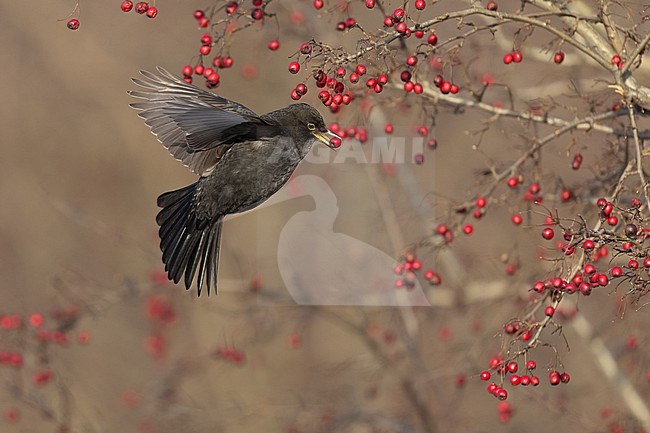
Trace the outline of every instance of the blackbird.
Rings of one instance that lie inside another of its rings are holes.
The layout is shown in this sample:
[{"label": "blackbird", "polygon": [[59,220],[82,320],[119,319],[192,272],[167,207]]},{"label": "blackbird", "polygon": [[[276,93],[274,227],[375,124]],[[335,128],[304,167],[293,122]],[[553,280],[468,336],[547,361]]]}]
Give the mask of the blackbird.
[{"label": "blackbird", "polygon": [[164,193],[158,197],[157,204],[162,209],[157,215],[162,258],[168,278],[177,284],[183,277],[186,289],[190,288],[195,278],[199,296],[204,286],[209,294],[212,288],[217,292],[217,276],[223,216],[249,210],[261,204],[281,188],[315,142],[320,141],[334,149],[340,145],[340,138],[328,130],[320,113],[308,104],[297,103],[260,116],[246,107],[185,82],[159,67],[158,75],[145,71],[140,71],[144,79],[133,78],[133,82],[144,89],[127,92],[132,96],[145,101],[130,104],[157,138],[172,156],[200,176],[197,182],[180,189]]}]

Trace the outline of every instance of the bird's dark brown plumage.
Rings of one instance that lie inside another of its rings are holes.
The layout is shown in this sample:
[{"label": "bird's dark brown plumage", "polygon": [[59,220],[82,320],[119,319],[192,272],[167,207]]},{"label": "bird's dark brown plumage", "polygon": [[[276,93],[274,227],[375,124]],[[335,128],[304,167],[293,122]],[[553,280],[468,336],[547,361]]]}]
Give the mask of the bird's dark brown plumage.
[{"label": "bird's dark brown plumage", "polygon": [[168,277],[177,284],[182,278],[188,290],[195,280],[199,296],[203,288],[216,290],[222,220],[225,215],[241,212],[254,208],[270,197],[287,182],[291,174],[316,141],[320,140],[329,145],[329,137],[336,136],[328,131],[319,112],[307,104],[295,104],[260,116],[244,106],[193,86],[158,68],[159,75],[141,70],[144,79],[132,79],[142,90],[130,90],[129,94],[145,101],[131,104],[170,154],[200,176],[197,182],[175,191],[165,193],[158,197],[158,206],[162,208],[157,217],[163,261]]}]

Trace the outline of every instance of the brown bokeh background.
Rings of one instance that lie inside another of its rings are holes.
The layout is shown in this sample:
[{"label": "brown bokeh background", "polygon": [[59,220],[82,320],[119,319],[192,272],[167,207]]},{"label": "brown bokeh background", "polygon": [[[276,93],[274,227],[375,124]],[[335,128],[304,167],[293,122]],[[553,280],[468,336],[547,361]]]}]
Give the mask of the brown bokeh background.
[{"label": "brown bokeh background", "polygon": [[[54,432],[59,425],[69,424],[75,432],[131,431],[180,432],[339,431],[425,431],[404,389],[405,381],[415,385],[440,431],[604,431],[610,419],[601,419],[600,408],[610,407],[625,420],[625,409],[598,367],[589,347],[567,326],[570,354],[559,337],[556,343],[573,381],[569,386],[512,391],[516,413],[509,425],[499,424],[495,401],[476,377],[499,347],[498,328],[521,309],[526,284],[545,273],[532,261],[540,244],[528,229],[513,233],[508,221],[513,208],[496,209],[482,220],[471,240],[459,238],[454,260],[424,250],[420,255],[426,266],[459,264],[460,273],[444,279],[476,287],[500,280],[506,292],[482,303],[420,309],[417,357],[404,346],[400,308],[315,308],[292,305],[281,280],[275,256],[280,229],[296,211],[313,209],[314,203],[305,197],[278,203],[226,223],[220,269],[221,294],[198,299],[178,286],[152,283],[152,274],[160,270],[155,199],[161,193],[194,182],[194,176],[166,153],[130,107],[131,76],[159,65],[176,72],[195,55],[200,35],[191,14],[197,3],[160,1],[156,20],[120,12],[118,1],[81,2],[81,28],[73,33],[64,27],[74,2],[50,2],[5,2],[0,5],[0,63],[3,69],[0,140],[0,314],[46,314],[62,306],[77,305],[81,313],[73,331],[90,330],[90,344],[50,348],[46,357],[29,342],[27,330],[18,337],[1,330],[4,348],[27,348],[23,373],[1,371],[7,386],[0,394],[1,408],[19,407],[23,421],[0,428],[9,432]],[[458,116],[442,111],[435,119],[439,149],[425,154],[425,165],[401,164],[393,175],[377,164],[301,164],[298,173],[319,175],[328,182],[337,197],[339,212],[334,228],[395,256],[429,233],[434,221],[447,214],[449,201],[473,197],[479,170],[510,161],[512,152],[523,149],[522,135],[531,133],[527,124],[498,123],[485,135],[479,152],[470,150],[480,129],[483,116],[472,112]],[[282,49],[272,53],[265,46],[278,33],[275,24],[243,31],[230,50],[236,65],[223,73],[219,93],[262,113],[290,104],[289,91],[299,81],[286,72],[287,59],[308,36],[335,44],[342,35],[331,30],[340,14],[317,16],[309,1],[278,4]],[[579,306],[616,355],[621,367],[647,398],[649,390],[643,374],[648,367],[647,333],[642,332],[644,308],[619,321],[612,296],[601,292]],[[522,64],[518,71],[504,70],[499,56],[478,56],[485,47],[473,40],[464,54],[474,68],[458,80],[480,82],[481,71],[490,72],[514,88],[554,86],[559,79],[593,83],[598,76],[588,65],[569,61],[561,73],[546,64]],[[379,134],[386,119],[394,123],[399,134],[410,136],[419,122],[431,123],[419,109],[377,107],[368,129]],[[30,373],[44,364],[55,372],[55,384],[35,391],[40,405],[52,406],[53,419],[15,392],[16,383],[30,390]],[[408,358],[404,363],[382,361],[365,342],[364,332],[349,326],[352,322],[398,336],[389,358]],[[146,303],[151,294],[164,294],[177,311],[178,319],[162,331],[146,317]],[[247,354],[244,367],[212,359],[211,352],[222,346],[238,347]],[[549,150],[545,163],[566,175],[568,137]],[[163,359],[151,359],[144,346],[148,335],[163,331],[168,347]],[[517,256],[524,269],[514,277],[505,278],[501,255]],[[593,134],[583,142],[594,161],[606,147],[604,137]],[[127,389],[140,395],[136,408],[126,408],[121,397]],[[552,352],[539,355],[540,377],[546,380],[545,366],[553,364]],[[392,227],[381,209],[385,196],[399,223]],[[248,294],[251,279],[261,277],[263,297]],[[351,109],[341,124],[363,123],[363,115]],[[305,24],[292,24],[288,17],[294,9],[305,13]],[[636,334],[640,348],[628,351],[624,340]],[[302,346],[293,350],[286,341],[293,335],[301,336]],[[532,84],[528,77],[541,69],[549,70]],[[577,185],[589,172],[565,178]],[[506,91],[496,90],[492,100],[506,100]],[[257,77],[246,78],[243,70],[253,66]],[[315,87],[305,100],[317,105]],[[426,205],[435,207],[437,215],[425,213]],[[465,387],[457,384],[459,374],[467,379]],[[453,33],[453,24],[438,31]],[[354,47],[353,37],[341,42]]]}]

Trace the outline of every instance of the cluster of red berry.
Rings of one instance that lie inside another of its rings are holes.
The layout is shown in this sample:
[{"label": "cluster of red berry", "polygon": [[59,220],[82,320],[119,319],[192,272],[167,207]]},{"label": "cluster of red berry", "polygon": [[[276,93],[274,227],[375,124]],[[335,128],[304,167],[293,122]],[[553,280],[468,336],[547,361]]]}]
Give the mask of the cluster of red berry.
[{"label": "cluster of red berry", "polygon": [[[34,313],[26,317],[14,314],[7,314],[0,316],[0,329],[9,332],[18,332],[17,336],[22,338],[26,335],[32,338],[21,340],[19,351],[14,348],[5,348],[0,351],[0,365],[11,367],[18,370],[22,370],[26,368],[33,368],[31,375],[31,381],[32,385],[41,387],[53,381],[54,374],[47,364],[46,357],[38,357],[37,365],[31,366],[26,366],[26,359],[24,353],[31,350],[36,350],[31,345],[32,340],[37,345],[39,353],[45,353],[50,343],[63,347],[69,346],[70,341],[69,334],[78,320],[79,312],[76,306],[71,306],[66,308],[56,309],[51,312],[51,329],[44,328],[45,319],[41,313]],[[5,419],[9,422],[17,422],[21,419],[18,409],[10,408],[5,413]],[[82,345],[88,343],[90,339],[90,333],[86,331],[78,331],[76,339],[77,343]]]},{"label": "cluster of red berry", "polygon": [[[507,381],[513,386],[522,386],[526,387],[530,385],[534,387],[540,385],[540,379],[534,372],[538,366],[534,360],[527,360],[524,365],[525,371],[523,374],[519,374],[519,365],[515,360],[507,361],[497,357],[490,359],[489,368],[480,373],[480,379],[484,381],[489,381],[492,377],[494,371],[501,379],[502,384]],[[570,375],[566,373],[560,373],[555,370],[551,370],[549,374],[549,383],[554,386],[560,383],[568,383],[570,380]],[[493,381],[487,388],[488,392],[501,400],[506,400],[508,396],[507,390]]]},{"label": "cluster of red berry", "polygon": [[165,295],[153,295],[148,298],[146,306],[146,311],[148,319],[153,325],[151,333],[147,338],[145,342],[145,350],[153,359],[160,359],[165,356],[168,347],[166,335],[166,330],[172,325],[178,323],[178,316],[175,308],[168,297]]},{"label": "cluster of red berry", "polygon": [[227,347],[221,347],[216,349],[214,353],[214,358],[221,359],[230,363],[240,366],[244,364],[246,360],[245,353],[235,348],[225,346]]},{"label": "cluster of red berry", "polygon": [[503,60],[504,64],[519,63],[523,60],[523,56],[521,52],[522,51],[516,50],[515,51],[508,53],[504,55]]},{"label": "cluster of red berry", "polygon": [[368,140],[368,132],[366,128],[361,126],[357,126],[351,125],[345,128],[341,127],[338,123],[332,123],[328,125],[328,129],[338,135],[343,139],[355,139],[362,143],[366,143]]},{"label": "cluster of red berry", "polygon": [[[416,258],[416,255],[412,253],[408,253],[403,258],[401,262],[394,269],[395,279],[394,286],[398,289],[406,288],[408,290],[413,290],[417,279],[416,273],[420,272],[423,268],[422,262]],[[424,271],[423,278],[433,286],[441,284],[441,276],[436,272],[430,269]]]},{"label": "cluster of red berry", "polygon": [[[139,2],[135,4],[135,11],[139,14],[146,14],[146,16],[150,18],[155,18],[159,12],[155,6],[151,6],[146,2]],[[134,9],[134,5],[133,1],[129,0],[124,0],[121,4],[121,10],[125,12],[129,12]]]}]

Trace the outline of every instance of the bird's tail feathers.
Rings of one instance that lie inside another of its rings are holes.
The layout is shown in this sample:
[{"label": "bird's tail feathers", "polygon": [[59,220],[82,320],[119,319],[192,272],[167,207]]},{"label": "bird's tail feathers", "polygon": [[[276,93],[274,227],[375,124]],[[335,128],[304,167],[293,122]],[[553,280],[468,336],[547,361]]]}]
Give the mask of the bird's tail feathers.
[{"label": "bird's tail feathers", "polygon": [[217,288],[217,275],[222,221],[220,217],[216,222],[197,219],[193,206],[194,192],[198,183],[194,183],[178,190],[168,192],[159,196],[157,203],[162,209],[157,215],[156,220],[159,226],[160,245],[163,255],[163,262],[169,279],[178,284],[184,274],[184,281],[186,289],[190,288],[195,276],[199,296],[205,284],[208,296],[213,286],[216,294]]}]

